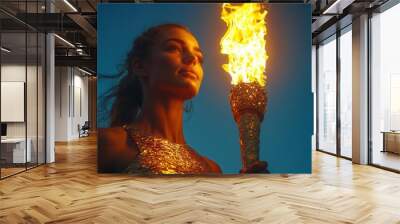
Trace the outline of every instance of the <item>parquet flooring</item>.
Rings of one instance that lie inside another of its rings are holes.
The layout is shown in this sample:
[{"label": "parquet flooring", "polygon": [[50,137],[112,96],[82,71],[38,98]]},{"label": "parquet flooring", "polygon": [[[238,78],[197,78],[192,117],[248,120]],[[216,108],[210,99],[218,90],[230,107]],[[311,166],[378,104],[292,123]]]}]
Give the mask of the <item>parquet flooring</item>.
[{"label": "parquet flooring", "polygon": [[96,140],[94,136],[66,144],[56,144],[56,163],[42,166],[0,181],[0,223],[374,223],[400,223],[400,175],[368,166],[353,165],[350,161],[338,158],[318,152],[313,152],[313,175],[258,175],[214,177],[135,177],[124,175],[96,174]]},{"label": "parquet flooring", "polygon": [[8,167],[6,168],[1,168],[1,173],[2,177],[6,177],[11,175],[25,170],[25,167],[22,168],[22,167],[13,168],[15,167],[8,168]]},{"label": "parquet flooring", "polygon": [[378,150],[377,151],[375,147],[374,155],[373,153],[373,159],[374,163],[383,166],[388,167],[393,169],[400,170],[400,154],[397,154],[389,152],[382,152]]}]

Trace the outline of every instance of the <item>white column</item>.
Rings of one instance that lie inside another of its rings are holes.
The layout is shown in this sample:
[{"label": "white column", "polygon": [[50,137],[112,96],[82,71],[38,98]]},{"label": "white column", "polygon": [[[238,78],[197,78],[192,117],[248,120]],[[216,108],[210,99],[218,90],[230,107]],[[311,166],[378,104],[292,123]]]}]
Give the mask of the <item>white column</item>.
[{"label": "white column", "polygon": [[365,14],[353,19],[352,30],[352,64],[353,62],[352,70],[353,74],[352,85],[352,93],[353,97],[352,104],[352,161],[358,164],[368,164],[368,16]]},{"label": "white column", "polygon": [[[50,33],[46,35],[46,97],[46,163],[50,163],[55,162],[55,147],[54,143],[55,127],[55,49],[54,34]],[[48,0],[46,6],[48,8],[47,12],[53,12],[54,8],[53,4]]]},{"label": "white column", "polygon": [[46,141],[47,145],[46,152],[46,163],[50,163],[55,161],[54,137],[55,133],[55,73],[54,66],[55,68],[55,63],[54,46],[55,48],[54,39],[54,34],[47,34],[46,39],[46,45],[47,50],[46,55],[47,65],[46,69],[47,69],[46,83],[47,87],[46,92],[47,102],[46,115],[47,115],[46,119],[47,123],[46,128],[47,132],[46,133]]}]

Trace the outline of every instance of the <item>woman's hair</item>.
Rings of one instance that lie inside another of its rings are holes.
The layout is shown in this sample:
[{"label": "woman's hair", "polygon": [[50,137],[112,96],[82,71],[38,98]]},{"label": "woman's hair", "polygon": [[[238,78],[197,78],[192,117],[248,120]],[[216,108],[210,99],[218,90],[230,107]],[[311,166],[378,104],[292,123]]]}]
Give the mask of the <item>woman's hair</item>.
[{"label": "woman's hair", "polygon": [[147,59],[150,53],[151,48],[155,42],[157,37],[160,32],[173,28],[179,28],[190,32],[186,27],[176,24],[164,24],[155,26],[148,29],[135,39],[131,48],[126,57],[123,65],[117,75],[120,79],[119,84],[106,93],[106,102],[115,98],[110,111],[105,112],[110,115],[110,126],[119,126],[133,122],[142,107],[143,101],[143,96],[141,83],[138,76],[133,71],[133,63],[135,59],[142,61]]}]

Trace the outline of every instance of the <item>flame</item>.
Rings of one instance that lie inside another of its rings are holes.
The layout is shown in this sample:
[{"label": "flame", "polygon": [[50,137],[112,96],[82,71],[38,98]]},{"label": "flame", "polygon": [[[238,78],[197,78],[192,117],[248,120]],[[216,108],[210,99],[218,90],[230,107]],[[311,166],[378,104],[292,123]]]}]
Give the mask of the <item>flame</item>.
[{"label": "flame", "polygon": [[256,82],[262,86],[265,86],[266,82],[266,76],[264,73],[266,65],[266,61],[268,57],[265,48],[266,42],[264,38],[267,32],[265,24],[266,10],[262,10],[262,5],[258,3],[245,3],[241,5],[235,5],[228,3],[224,3],[222,6],[222,10],[221,19],[228,25],[228,30],[222,38],[220,43],[221,47],[221,54],[228,54],[229,63],[222,66],[224,70],[228,72],[232,78],[232,84],[236,85],[242,82],[247,83]]}]

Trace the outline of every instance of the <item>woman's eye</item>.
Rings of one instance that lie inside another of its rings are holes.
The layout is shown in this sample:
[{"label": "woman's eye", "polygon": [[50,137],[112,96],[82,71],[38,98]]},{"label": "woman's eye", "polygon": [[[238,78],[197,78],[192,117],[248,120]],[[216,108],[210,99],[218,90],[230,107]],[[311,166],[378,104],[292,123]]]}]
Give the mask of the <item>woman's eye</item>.
[{"label": "woman's eye", "polygon": [[198,59],[199,63],[203,64],[203,57],[199,56]]},{"label": "woman's eye", "polygon": [[168,47],[167,45],[167,50],[170,51],[181,51],[180,47],[175,45],[169,45]]}]

